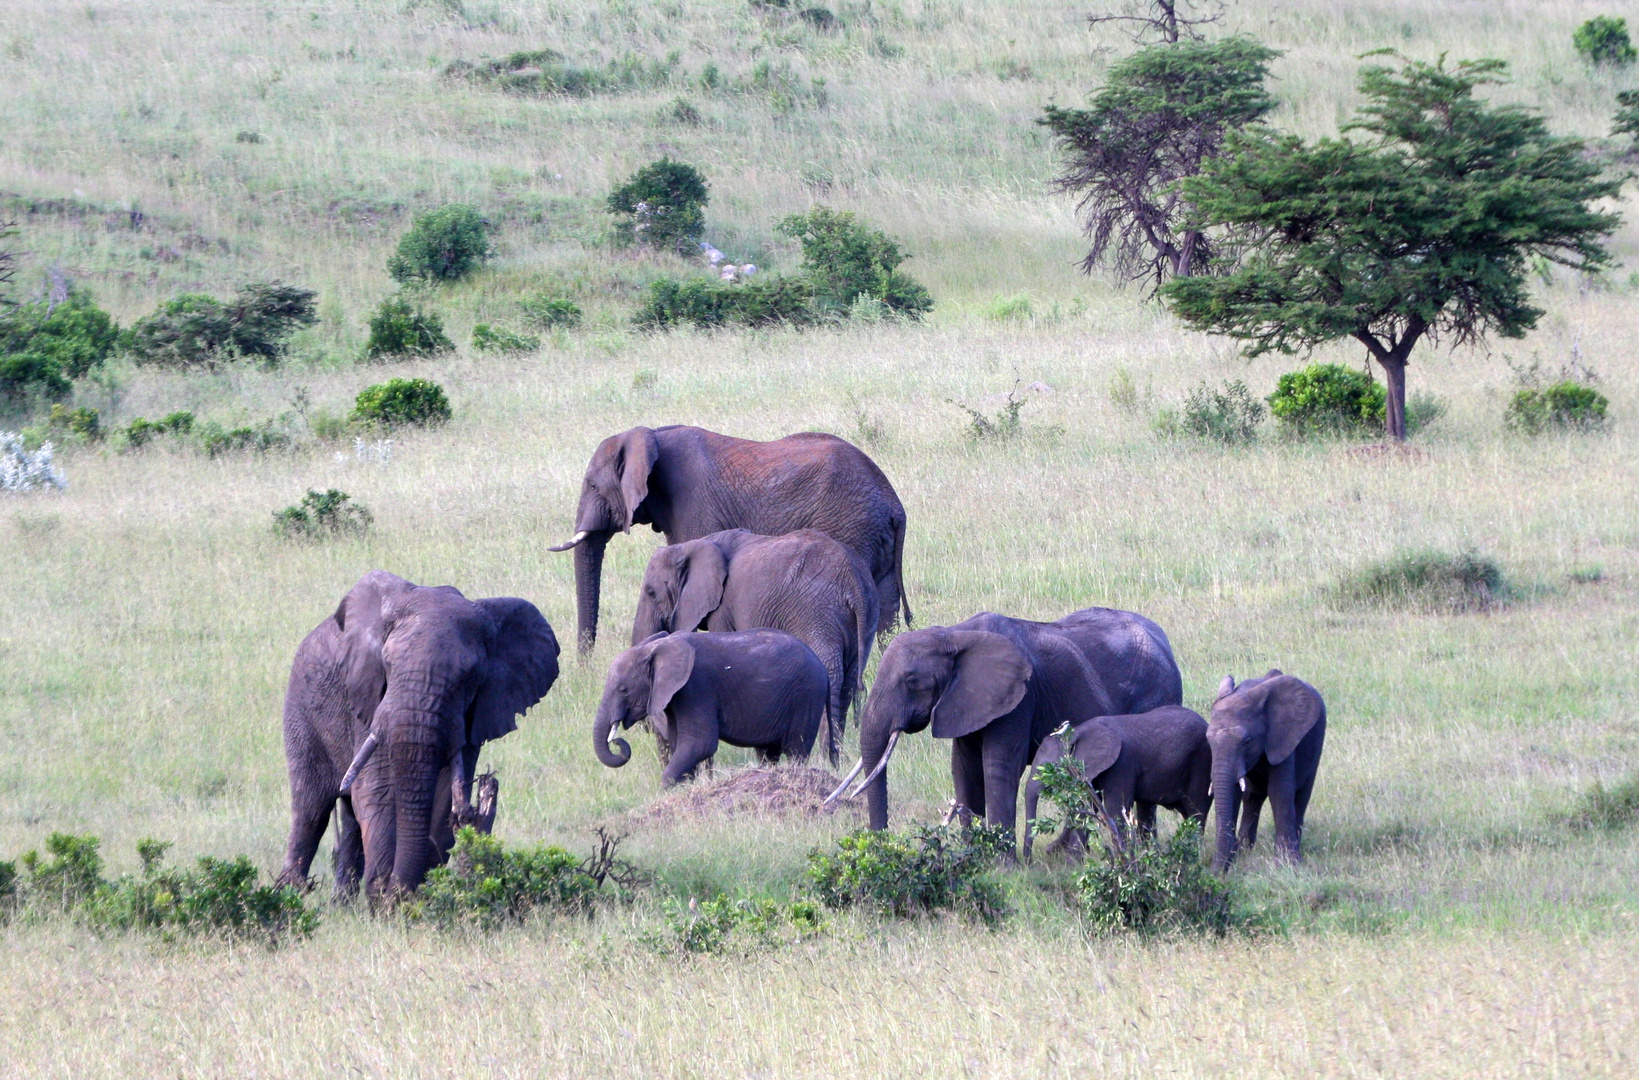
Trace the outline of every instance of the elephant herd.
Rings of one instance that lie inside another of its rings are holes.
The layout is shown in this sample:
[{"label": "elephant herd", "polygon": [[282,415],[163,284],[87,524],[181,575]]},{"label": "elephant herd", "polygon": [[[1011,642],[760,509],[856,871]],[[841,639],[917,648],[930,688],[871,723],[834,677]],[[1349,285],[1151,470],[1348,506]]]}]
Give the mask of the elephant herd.
[{"label": "elephant herd", "polygon": [[[645,570],[629,647],[611,663],[593,727],[594,752],[604,766],[622,767],[632,752],[617,732],[644,723],[656,736],[666,786],[687,778],[725,744],[756,749],[763,760],[806,759],[818,741],[835,767],[850,710],[860,720],[859,759],[833,795],[865,793],[870,827],[888,827],[888,764],[902,736],[923,731],[950,741],[954,812],[1013,830],[1021,781],[1034,764],[1076,757],[1112,819],[1152,829],[1157,805],[1203,822],[1210,804],[1216,815],[1216,868],[1227,869],[1238,848],[1254,844],[1263,802],[1270,801],[1279,853],[1295,859],[1325,735],[1325,705],[1312,686],[1277,671],[1238,684],[1226,677],[1208,721],[1182,706],[1182,679],[1167,636],[1153,621],[1130,612],[1088,607],[1049,624],[984,612],[951,626],[908,629],[889,641],[868,695],[863,678],[873,640],[912,616],[903,581],[906,512],[883,471],[857,447],[828,434],[804,433],[766,442],[737,439],[691,426],[634,429],[602,440],[586,468],[571,540],[550,550],[574,552],[578,646],[584,655],[597,639],[604,550],[612,535],[646,523],[666,539]],[[284,732],[292,795],[292,826],[281,882],[305,886],[319,842],[333,818],[336,893],[380,896],[414,889],[451,848],[457,827],[492,821],[494,784],[474,802],[479,750],[547,694],[558,674],[559,642],[536,606],[516,597],[469,600],[452,587],[420,587],[381,570],[361,579],[296,651],[285,702]],[[1026,857],[1040,790],[1027,784]]]}]

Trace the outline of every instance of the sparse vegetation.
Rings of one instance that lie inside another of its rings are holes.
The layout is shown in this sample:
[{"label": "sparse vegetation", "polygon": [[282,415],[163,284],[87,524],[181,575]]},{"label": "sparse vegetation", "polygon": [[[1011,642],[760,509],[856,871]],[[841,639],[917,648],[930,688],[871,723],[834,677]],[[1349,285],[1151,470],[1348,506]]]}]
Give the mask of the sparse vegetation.
[{"label": "sparse vegetation", "polygon": [[582,309],[570,298],[543,294],[521,301],[520,307],[530,324],[540,329],[547,330],[560,328],[572,330],[581,324],[583,317]]},{"label": "sparse vegetation", "polygon": [[1000,853],[1011,848],[1012,838],[1005,830],[993,830],[977,823],[970,831],[920,825],[904,835],[883,831],[857,830],[837,840],[834,849],[813,851],[809,857],[809,877],[820,903],[831,909],[860,907],[902,919],[951,911],[994,926],[1010,911],[1003,892],[991,873]]},{"label": "sparse vegetation", "polygon": [[310,489],[299,503],[273,513],[273,531],[282,538],[297,540],[313,540],[344,535],[362,535],[373,525],[373,515],[363,506],[352,502],[348,493],[333,489],[322,492]]},{"label": "sparse vegetation", "polygon": [[454,60],[444,68],[444,77],[469,81],[511,93],[528,96],[555,95],[586,97],[594,94],[641,90],[667,86],[681,77],[680,67],[681,55],[675,51],[660,60],[627,53],[603,66],[572,64],[561,54],[550,48],[515,52],[504,57],[476,62]]},{"label": "sparse vegetation", "polygon": [[516,354],[537,351],[540,347],[540,339],[532,335],[523,335],[494,324],[480,323],[474,326],[472,340],[474,350],[480,352],[492,352],[504,354]]},{"label": "sparse vegetation", "polygon": [[140,449],[156,438],[167,434],[186,435],[192,431],[194,420],[193,413],[185,411],[175,411],[156,421],[150,421],[140,417],[135,418],[122,430],[130,449]]},{"label": "sparse vegetation", "polygon": [[1214,389],[1204,381],[1186,396],[1180,426],[1183,432],[1200,439],[1219,442],[1228,445],[1244,445],[1255,441],[1258,427],[1265,415],[1264,405],[1255,399],[1242,380],[1225,381],[1221,389]]},{"label": "sparse vegetation", "polygon": [[665,932],[649,932],[643,940],[661,954],[719,954],[744,955],[817,934],[825,923],[818,904],[801,899],[784,905],[765,898],[724,894],[704,901],[690,896],[686,902],[670,896],[663,905]]},{"label": "sparse vegetation", "polygon": [[1359,603],[1415,610],[1462,612],[1487,610],[1506,597],[1504,574],[1495,562],[1471,551],[1454,554],[1427,550],[1403,552],[1369,565],[1344,584],[1341,591],[1345,598]]},{"label": "sparse vegetation", "polygon": [[1597,781],[1582,793],[1570,809],[1559,816],[1561,820],[1576,830],[1614,830],[1628,827],[1639,820],[1639,773],[1634,773],[1608,787],[1601,781]]}]

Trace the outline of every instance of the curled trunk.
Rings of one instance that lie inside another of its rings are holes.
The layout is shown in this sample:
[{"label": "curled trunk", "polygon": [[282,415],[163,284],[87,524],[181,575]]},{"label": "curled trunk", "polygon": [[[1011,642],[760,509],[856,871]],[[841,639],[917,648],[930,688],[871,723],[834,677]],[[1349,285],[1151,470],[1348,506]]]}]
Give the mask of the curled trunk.
[{"label": "curled trunk", "polygon": [[1216,847],[1212,869],[1221,872],[1228,869],[1236,854],[1236,830],[1240,799],[1239,777],[1229,761],[1214,767],[1213,786],[1213,795],[1216,835]]},{"label": "curled trunk", "polygon": [[622,767],[629,761],[631,754],[629,744],[623,739],[615,739],[615,746],[618,752],[610,747],[610,737],[613,733],[615,718],[612,710],[604,708],[600,710],[594,726],[594,750],[601,763],[609,767]]},{"label": "curled trunk", "polygon": [[582,653],[589,652],[595,644],[599,614],[602,567],[605,549],[609,536],[608,531],[590,534],[574,548],[575,575],[577,596],[578,646]]}]

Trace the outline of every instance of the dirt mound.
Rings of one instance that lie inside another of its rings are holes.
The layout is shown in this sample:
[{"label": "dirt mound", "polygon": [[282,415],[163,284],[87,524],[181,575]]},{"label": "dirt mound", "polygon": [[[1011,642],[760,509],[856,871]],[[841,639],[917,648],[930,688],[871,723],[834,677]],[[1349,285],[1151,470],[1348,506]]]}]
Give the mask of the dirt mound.
[{"label": "dirt mound", "polygon": [[632,825],[669,823],[682,819],[744,816],[807,817],[836,813],[863,815],[864,800],[840,798],[826,807],[824,801],[842,780],[824,769],[794,765],[789,766],[754,766],[733,770],[718,770],[703,779],[681,785],[627,816]]}]

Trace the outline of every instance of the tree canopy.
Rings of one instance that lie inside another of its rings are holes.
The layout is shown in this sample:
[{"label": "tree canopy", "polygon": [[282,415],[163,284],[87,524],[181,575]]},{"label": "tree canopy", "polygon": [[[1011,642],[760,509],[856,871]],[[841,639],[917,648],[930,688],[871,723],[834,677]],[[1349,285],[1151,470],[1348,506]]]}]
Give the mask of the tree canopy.
[{"label": "tree canopy", "polygon": [[1599,178],[1599,167],[1585,159],[1581,141],[1551,136],[1539,113],[1517,105],[1493,106],[1475,97],[1475,89],[1505,81],[1506,62],[1487,58],[1447,67],[1443,58],[1434,64],[1404,60],[1398,70],[1371,64],[1359,76],[1365,102],[1341,137],[1308,141],[1261,127],[1230,135],[1222,157],[1208,162],[1200,176],[1182,183],[1196,214],[1194,228],[1231,228],[1248,241],[1248,253],[1235,272],[1216,278],[1178,278],[1162,286],[1162,296],[1190,327],[1243,339],[1249,357],[1268,352],[1294,353],[1349,336],[1361,342],[1385,372],[1388,394],[1385,427],[1390,438],[1405,438],[1405,367],[1415,345],[1425,337],[1469,344],[1489,333],[1517,339],[1534,327],[1543,312],[1528,297],[1529,259],[1534,256],[1581,271],[1595,272],[1610,261],[1602,241],[1620,219],[1591,205],[1618,192],[1620,180]]}]

